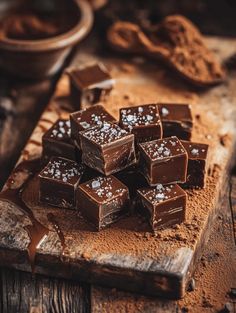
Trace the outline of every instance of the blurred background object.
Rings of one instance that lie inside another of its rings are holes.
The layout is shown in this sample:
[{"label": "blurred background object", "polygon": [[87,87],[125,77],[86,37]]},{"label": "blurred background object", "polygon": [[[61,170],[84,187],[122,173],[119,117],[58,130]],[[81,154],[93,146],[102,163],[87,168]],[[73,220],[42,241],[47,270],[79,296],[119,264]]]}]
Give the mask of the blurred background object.
[{"label": "blurred background object", "polygon": [[236,1],[232,0],[197,0],[193,1],[185,0],[168,0],[162,1],[148,0],[144,1],[140,0],[132,0],[128,1],[122,0],[119,1],[115,0],[110,0],[103,13],[104,17],[108,21],[115,21],[119,19],[131,21],[137,23],[144,29],[152,27],[163,19],[166,15],[181,14],[185,16],[198,26],[203,33],[211,35],[228,36],[236,36],[236,20],[235,16],[236,8]]},{"label": "blurred background object", "polygon": [[80,42],[90,31],[93,23],[93,13],[90,5],[84,0],[73,0],[68,1],[62,0],[41,1],[37,0],[29,1],[12,0],[8,3],[4,0],[5,4],[0,7],[0,67],[15,76],[21,77],[38,79],[55,74],[62,66],[74,46]]}]

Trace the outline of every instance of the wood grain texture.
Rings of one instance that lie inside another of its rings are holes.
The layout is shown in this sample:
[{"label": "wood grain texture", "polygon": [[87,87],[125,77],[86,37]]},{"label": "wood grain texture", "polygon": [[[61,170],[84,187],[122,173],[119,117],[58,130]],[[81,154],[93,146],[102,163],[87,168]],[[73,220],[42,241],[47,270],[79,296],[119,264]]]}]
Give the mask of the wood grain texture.
[{"label": "wood grain texture", "polygon": [[[128,312],[143,313],[154,313],[158,312],[167,313],[174,313],[181,312],[181,308],[176,301],[167,300],[163,300],[159,298],[151,298],[130,293],[123,292],[116,289],[112,289],[96,286],[89,287],[87,284],[78,283],[44,277],[37,275],[33,279],[31,274],[11,269],[1,268],[0,275],[0,313],[63,313],[68,312],[83,313],[87,312],[96,313],[124,313]],[[230,212],[228,200],[228,195],[226,195],[221,213],[230,218]],[[232,203],[236,202],[236,177],[232,178]],[[206,247],[204,255],[208,256],[208,248]],[[201,299],[197,298],[200,306]],[[229,285],[228,289],[233,286]],[[209,243],[211,245],[211,237]]]},{"label": "wood grain texture", "polygon": [[[201,111],[201,125],[195,121],[193,140],[204,142],[211,144],[213,172],[216,167],[218,177],[209,176],[206,190],[201,190],[188,192],[190,202],[196,205],[195,210],[187,212],[187,221],[180,226],[180,230],[186,231],[186,237],[179,241],[170,236],[165,240],[168,230],[162,230],[161,238],[151,237],[147,239],[145,234],[149,231],[147,224],[140,226],[138,216],[132,216],[99,233],[94,233],[88,224],[76,212],[40,206],[38,199],[37,178],[32,181],[24,193],[24,200],[32,209],[37,219],[51,230],[49,235],[39,247],[36,259],[36,272],[47,275],[83,280],[93,283],[99,283],[109,286],[154,295],[161,294],[166,296],[183,297],[189,279],[195,268],[198,259],[207,240],[210,229],[217,211],[219,208],[235,145],[235,108],[233,101],[236,92],[235,88],[236,76],[231,76],[227,84],[214,88],[207,92],[194,91],[183,83],[171,79],[165,69],[158,65],[144,61],[141,65],[129,60],[114,58],[97,58],[96,51],[89,49],[79,52],[74,61],[74,65],[99,60],[104,61],[117,81],[116,86],[111,96],[104,105],[113,114],[117,116],[118,108],[122,106],[133,105],[137,103],[163,101],[187,102],[192,104],[194,116]],[[29,225],[29,220],[15,207],[1,200],[0,222],[4,225],[0,232],[0,248],[1,264],[9,266],[26,271],[31,271],[27,258],[27,246],[29,242],[24,226]],[[35,141],[40,142],[42,134],[59,117],[68,117],[68,111],[62,109],[70,109],[68,98],[68,80],[65,75],[60,81],[54,97],[41,119],[23,153],[22,158],[33,158],[39,156],[41,152],[41,146],[35,145]],[[61,247],[57,236],[47,219],[45,212],[54,212],[60,222],[60,226],[65,236],[67,246],[65,256],[61,259]],[[235,49],[236,41],[225,41],[224,50],[220,50],[222,40],[213,39],[209,41],[209,45],[218,49],[218,56],[223,61]],[[229,140],[227,146],[223,146],[219,138],[227,132]],[[188,226],[192,224],[193,220],[197,221],[199,227],[188,232]],[[114,238],[125,238],[125,244],[120,239],[114,243]],[[212,123],[215,128],[210,128],[208,122]],[[138,246],[133,245],[135,241],[139,242]],[[124,251],[118,250],[123,245]],[[125,102],[127,95],[129,103]],[[201,131],[197,129],[201,126]]]},{"label": "wood grain texture", "polygon": [[235,247],[236,245],[236,187],[235,189],[236,183],[236,176],[232,176],[230,183],[230,197],[229,202],[231,211],[232,221],[232,226],[234,239]]},{"label": "wood grain texture", "polygon": [[57,279],[50,279],[45,277],[39,276],[32,277],[31,274],[18,271],[1,268],[0,275],[0,283],[1,287],[0,294],[0,312],[3,313],[85,313],[90,312],[90,287],[85,284],[80,284]]},{"label": "wood grain texture", "polygon": [[176,301],[167,300],[163,300],[156,298],[150,298],[138,295],[127,293],[113,289],[104,288],[96,286],[93,286],[91,290],[91,313],[107,313],[114,312],[124,313],[128,312],[143,313],[154,313],[158,312],[165,313],[177,313],[178,307]]},{"label": "wood grain texture", "polygon": [[53,91],[52,89],[54,80],[47,79],[40,81],[33,81],[23,80],[19,81],[9,77],[5,73],[4,77],[0,76],[0,105],[7,110],[5,118],[0,131],[0,171],[1,175],[0,180],[0,189],[1,189],[10,172],[19,158],[21,151],[24,147],[26,142],[31,134],[41,114],[49,100],[50,95]]}]

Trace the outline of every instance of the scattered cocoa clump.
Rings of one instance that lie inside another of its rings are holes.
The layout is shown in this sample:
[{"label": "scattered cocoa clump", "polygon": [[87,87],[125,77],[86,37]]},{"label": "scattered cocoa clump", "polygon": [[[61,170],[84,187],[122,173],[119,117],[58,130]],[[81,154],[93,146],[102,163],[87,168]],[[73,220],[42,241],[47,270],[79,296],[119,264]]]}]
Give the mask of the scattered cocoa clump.
[{"label": "scattered cocoa clump", "polygon": [[107,34],[107,38],[112,48],[116,50],[131,53],[135,53],[162,60],[176,70],[179,74],[192,83],[199,86],[207,86],[214,85],[221,82],[225,79],[225,73],[222,67],[215,58],[212,52],[206,46],[202,36],[199,31],[189,20],[182,16],[176,15],[166,17],[156,28],[155,32],[146,34],[138,25],[128,22],[119,21],[114,23],[108,30]]},{"label": "scattered cocoa clump", "polygon": [[82,254],[82,257],[87,260],[91,259],[91,255],[89,253],[85,252]]},{"label": "scattered cocoa clump", "polygon": [[220,138],[220,142],[222,146],[227,147],[231,140],[229,139],[231,139],[229,135],[230,134],[225,133],[227,134],[225,134],[221,136],[220,136],[219,140]]}]

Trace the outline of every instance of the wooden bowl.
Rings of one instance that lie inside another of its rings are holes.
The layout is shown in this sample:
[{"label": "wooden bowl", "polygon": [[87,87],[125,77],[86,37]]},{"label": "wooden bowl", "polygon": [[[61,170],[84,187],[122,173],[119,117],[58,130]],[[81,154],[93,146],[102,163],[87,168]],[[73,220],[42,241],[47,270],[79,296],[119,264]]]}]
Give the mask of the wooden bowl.
[{"label": "wooden bowl", "polygon": [[[68,55],[71,51],[72,47],[81,41],[90,31],[93,23],[93,12],[91,7],[87,1],[83,0],[73,0],[74,10],[78,10],[78,19],[72,27],[64,33],[46,39],[28,40],[14,39],[6,37],[0,38],[0,67],[13,75],[18,77],[38,79],[53,75],[58,71]],[[18,1],[12,0],[4,0],[5,6],[1,4],[0,7],[0,15],[4,15],[5,12],[9,11],[11,5]]]}]

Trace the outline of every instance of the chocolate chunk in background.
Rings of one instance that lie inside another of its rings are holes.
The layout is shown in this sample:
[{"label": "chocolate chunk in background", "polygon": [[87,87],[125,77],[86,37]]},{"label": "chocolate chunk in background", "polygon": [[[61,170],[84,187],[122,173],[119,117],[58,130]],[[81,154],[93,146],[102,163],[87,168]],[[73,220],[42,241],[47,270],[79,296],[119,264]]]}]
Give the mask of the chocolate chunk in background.
[{"label": "chocolate chunk in background", "polygon": [[186,204],[187,200],[187,196],[184,190],[180,188],[177,184],[165,185],[159,184],[155,187],[142,188],[138,190],[139,200],[139,208],[148,218],[150,224],[152,228],[152,230],[156,230],[162,228],[168,227],[177,224],[179,224],[185,220]]},{"label": "chocolate chunk in background", "polygon": [[99,230],[113,223],[123,216],[129,212],[130,201],[128,188],[121,182],[113,176],[104,177],[100,176],[80,185],[77,191],[76,201],[77,203],[77,208],[82,214],[86,218],[95,225],[96,229]]},{"label": "chocolate chunk in background", "polygon": [[118,125],[110,123],[104,123],[103,125],[99,126],[80,132],[80,139],[82,154],[82,160],[84,164],[93,169],[98,171],[103,174],[107,176],[120,171],[136,163],[135,149],[134,144],[134,135],[127,132],[119,127]]},{"label": "chocolate chunk in background", "polygon": [[176,136],[171,136],[173,137],[161,139],[139,144],[140,152],[140,158],[139,162],[140,166],[140,170],[147,180],[150,186],[154,186],[158,184],[165,184],[182,183],[186,182],[188,160],[187,153],[180,141]]},{"label": "chocolate chunk in background", "polygon": [[81,154],[79,150],[75,146],[71,138],[71,130],[70,121],[63,119],[59,119],[42,137],[42,164],[46,165],[52,156],[56,156],[63,157],[70,160],[79,161],[81,160]]},{"label": "chocolate chunk in background", "polygon": [[84,172],[84,165],[75,162],[64,158],[57,157],[53,157],[44,169],[40,172],[39,177],[40,186],[39,188],[40,202],[54,206],[64,208],[75,208],[75,193],[82,176]]},{"label": "chocolate chunk in background", "polygon": [[120,127],[131,133],[135,134],[135,140],[137,143],[149,141],[162,138],[162,126],[159,113],[158,106],[155,104],[149,104],[143,105],[133,107],[121,108],[120,111],[120,116],[119,123]]},{"label": "chocolate chunk in background", "polygon": [[187,188],[194,187],[200,188],[204,188],[206,181],[208,166],[208,150],[209,146],[206,144],[191,142],[182,140],[181,142],[187,152],[188,156],[188,163],[187,176],[186,183],[183,184],[183,187]]},{"label": "chocolate chunk in background", "polygon": [[79,132],[90,128],[95,126],[99,126],[103,124],[105,122],[110,122],[115,123],[116,121],[114,117],[108,113],[102,105],[98,104],[93,106],[86,109],[71,113],[70,115],[71,129],[71,135],[72,139],[74,139],[78,147],[79,145],[80,147],[79,138]]},{"label": "chocolate chunk in background", "polygon": [[163,137],[168,137],[175,136],[179,138],[180,139],[186,140],[190,140],[191,138],[192,132],[193,122],[190,105],[186,104],[178,104],[162,103],[158,103],[159,110],[161,118],[163,130]]},{"label": "chocolate chunk in background", "polygon": [[92,105],[99,102],[104,100],[110,93],[114,85],[114,80],[110,75],[108,71],[104,65],[99,63],[92,65],[82,68],[74,69],[68,73],[70,78],[70,83],[71,101],[75,109],[80,109],[85,106]]}]

